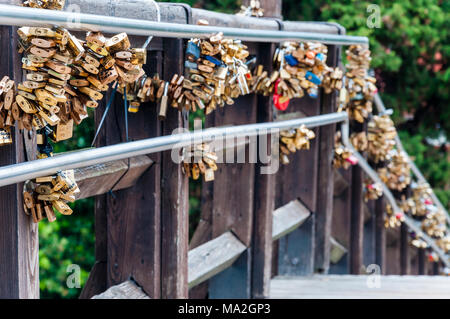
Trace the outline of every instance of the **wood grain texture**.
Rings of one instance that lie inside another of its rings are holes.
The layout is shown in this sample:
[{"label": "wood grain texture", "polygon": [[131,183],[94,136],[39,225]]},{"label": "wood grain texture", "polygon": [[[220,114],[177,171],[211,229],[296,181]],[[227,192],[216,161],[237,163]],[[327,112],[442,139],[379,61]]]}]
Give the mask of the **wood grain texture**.
[{"label": "wood grain texture", "polygon": [[106,285],[107,277],[106,279],[107,269],[107,262],[100,262],[96,261],[89,274],[89,276],[85,284],[79,297],[79,299],[89,299],[96,295],[100,294],[106,290]]},{"label": "wood grain texture", "polygon": [[[352,196],[351,188],[349,186],[333,198],[333,210],[331,236],[348,249],[350,246],[350,216]],[[330,267],[329,273],[336,274],[349,274],[349,254],[347,254],[336,264],[331,264]],[[340,169],[336,171],[336,175],[341,176],[348,186],[351,182],[352,170],[350,169],[346,170]]]},{"label": "wood grain texture", "polygon": [[330,262],[334,264],[338,264],[340,262],[344,255],[348,253],[348,250],[342,245],[332,237],[330,239]]},{"label": "wood grain texture", "polygon": [[386,229],[386,258],[385,267],[386,275],[400,275],[401,271],[400,270],[400,233],[399,229]]},{"label": "wood grain texture", "polygon": [[[295,199],[299,199],[302,204],[311,212],[315,212],[317,200],[318,161],[319,145],[320,137],[319,128],[314,128],[316,138],[312,140],[310,150],[304,150],[298,151],[294,154],[289,155],[290,164],[281,166],[277,174],[275,207],[280,207]],[[311,274],[314,270],[314,216],[311,216],[304,224],[293,232],[279,240],[278,255],[278,274],[285,274],[285,271],[291,274]],[[311,116],[320,114],[320,98],[314,99],[307,96],[300,99],[292,99],[288,109],[285,113],[277,112],[277,120],[281,120],[290,113],[295,113],[298,118],[300,113],[304,116]]]},{"label": "wood grain texture", "polygon": [[400,269],[401,275],[409,275],[410,273],[410,257],[409,253],[410,251],[409,247],[410,245],[409,241],[410,237],[409,232],[407,227],[403,222],[400,229]]},{"label": "wood grain texture", "polygon": [[386,229],[384,225],[385,221],[385,211],[384,200],[383,196],[375,201],[375,263],[381,267],[382,274],[386,274]]},{"label": "wood grain texture", "polygon": [[363,263],[363,241],[364,223],[363,200],[363,184],[364,174],[362,169],[358,166],[352,166],[352,182],[351,186],[352,192],[351,219],[351,224],[350,228],[351,232],[351,242],[349,247],[350,261],[350,274],[360,274]]},{"label": "wood grain texture", "polygon": [[[119,284],[131,277],[135,278],[150,297],[155,298],[160,298],[160,154],[153,154],[149,157],[153,163],[152,167],[144,172],[139,179],[139,183],[131,187],[102,196],[96,197],[96,256],[98,262],[107,262],[106,287]],[[138,114],[128,114],[130,140],[160,136],[160,126],[157,120],[156,105],[149,103],[144,103]],[[117,96],[115,102],[106,118],[104,126],[99,136],[97,146],[115,144],[125,141],[124,120],[124,109],[122,97]],[[161,61],[161,54],[156,51],[149,51],[149,64],[144,66],[145,71],[151,74],[156,71],[161,72],[161,67],[157,65]],[[125,160],[126,168],[141,173],[143,167],[133,166],[134,160]],[[130,184],[136,177],[123,172],[119,178],[124,178],[123,185]],[[104,103],[96,109],[96,121],[97,125],[104,109]]]},{"label": "wood grain texture", "polygon": [[[334,171],[332,163],[334,155],[334,134],[336,130],[336,125],[328,125],[319,128],[320,134],[319,133],[318,170],[317,195],[317,205],[315,213],[315,237],[314,268],[315,272],[324,273],[328,273],[330,262],[330,246],[331,228],[333,209],[334,181],[333,183]],[[334,113],[336,109],[337,93],[326,94],[322,91],[320,114]],[[338,65],[340,58],[340,47],[334,46],[329,46],[328,50],[327,65],[334,67]]]},{"label": "wood grain texture", "polygon": [[324,276],[316,275],[309,277],[277,277],[272,280],[271,285],[271,298],[284,299],[448,299],[450,290],[450,278],[446,277],[424,276],[380,276],[380,288],[369,288],[367,284],[370,276],[351,276],[347,275],[335,276]]},{"label": "wood grain texture", "polygon": [[293,231],[299,227],[307,220],[311,213],[306,207],[297,200],[295,200],[279,208],[273,212],[273,218],[272,239],[274,241],[288,234]]},{"label": "wood grain texture", "polygon": [[224,270],[232,265],[233,263],[246,249],[245,245],[241,242],[230,232],[227,232],[222,235],[196,248],[189,251],[188,258],[188,276],[189,288],[199,284]]},{"label": "wood grain texture", "polygon": [[[30,217],[23,212],[23,183],[0,188],[0,298],[39,298],[39,262],[38,255],[39,249],[37,224],[33,223]],[[17,81],[22,79],[22,74],[20,57],[17,53],[17,28],[1,26],[0,31],[0,72],[2,76],[7,75]],[[13,144],[3,146],[0,155],[0,166],[8,165],[22,162],[26,160],[23,132],[12,128]],[[35,153],[28,156],[34,157]]]},{"label": "wood grain texture", "polygon": [[[189,234],[188,179],[182,172],[181,165],[173,162],[170,151],[162,152],[161,191],[161,221],[162,237],[161,242],[162,246],[161,255],[161,290],[162,298],[188,298],[188,246]],[[163,39],[164,54],[163,65],[163,78],[170,79],[175,73],[182,74],[184,57],[183,52],[183,44],[182,40],[176,39]],[[179,114],[179,111],[169,106],[166,119],[163,123],[163,135],[170,135],[176,129],[188,127],[187,114]]]},{"label": "wood grain texture", "polygon": [[93,296],[92,299],[150,299],[150,297],[139,287],[132,281],[128,280],[122,283],[111,287],[103,293]]},{"label": "wood grain texture", "polygon": [[154,163],[149,157],[145,155],[130,159],[131,166],[128,168],[128,160],[120,160],[91,166],[75,170],[75,178],[81,191],[77,196],[77,199],[86,198],[107,193],[111,190],[118,190],[130,187],[136,183],[138,178]]},{"label": "wood grain texture", "polygon": [[[270,280],[271,276],[272,238],[272,231],[273,213],[275,206],[275,186],[276,178],[274,172],[267,174],[264,170],[275,161],[278,162],[278,143],[274,143],[277,136],[268,134],[259,137],[257,146],[258,154],[263,154],[274,158],[269,163],[264,159],[259,158],[255,166],[253,224],[252,255],[252,298],[260,299],[269,297]],[[257,98],[257,122],[269,122],[273,121],[273,109],[271,97],[266,97],[258,95]],[[258,47],[258,62],[266,66],[272,65],[271,58],[275,50],[275,45],[271,44],[260,44]],[[274,6],[281,4],[280,0],[272,1]],[[267,10],[276,9],[275,7],[267,8]],[[275,11],[266,11],[269,13],[275,13]]]}]

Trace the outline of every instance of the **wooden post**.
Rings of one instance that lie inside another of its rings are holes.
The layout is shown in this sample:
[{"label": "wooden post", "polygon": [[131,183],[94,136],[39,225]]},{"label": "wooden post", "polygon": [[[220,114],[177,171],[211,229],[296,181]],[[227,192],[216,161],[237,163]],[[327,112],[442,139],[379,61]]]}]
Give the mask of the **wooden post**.
[{"label": "wooden post", "polygon": [[[319,156],[318,182],[317,185],[317,208],[315,214],[315,257],[314,264],[315,272],[323,273],[327,274],[330,266],[330,242],[333,207],[334,173],[332,162],[334,153],[334,136],[336,129],[336,124],[320,127]],[[326,94],[322,93],[322,97],[320,114],[333,113],[336,109],[336,93]],[[339,46],[329,46],[327,64],[331,67],[337,66],[339,62],[341,50]]]},{"label": "wooden post", "polygon": [[[160,155],[156,154],[151,157],[155,164],[143,175],[135,186],[124,190],[114,191],[110,194],[96,197],[96,263],[81,297],[88,298],[105,289],[123,282],[132,276],[150,298],[160,298],[160,186]],[[160,135],[160,126],[157,120],[156,104],[151,103],[141,105],[138,114],[128,113],[129,136],[131,141]],[[116,95],[116,99],[110,110],[98,139],[97,146],[116,144],[125,141],[124,105],[122,96]],[[161,52],[152,50],[149,54],[149,65],[144,66],[146,73],[161,72]],[[96,111],[96,123],[98,124],[104,109],[104,103]],[[116,185],[130,176],[125,173]]]},{"label": "wooden post", "polygon": [[[273,212],[275,208],[275,172],[268,174],[262,174],[262,168],[268,164],[262,164],[260,158],[255,166],[254,215],[254,223],[252,247],[253,254],[252,263],[252,298],[265,298],[269,297],[272,256],[272,228]],[[258,111],[257,118],[257,122],[269,122],[273,120],[273,109],[271,97],[257,96]],[[275,46],[272,44],[261,44],[258,49],[260,58],[260,63],[266,66],[270,66]],[[278,145],[273,145],[270,133],[265,137],[259,138],[265,138],[267,147],[262,149],[267,149],[268,157],[272,153],[269,148]],[[260,139],[258,142],[258,150],[261,150]]]},{"label": "wooden post", "polygon": [[360,166],[354,166],[352,169],[353,172],[352,177],[352,195],[351,218],[351,230],[350,255],[350,274],[360,274],[363,257],[362,253],[363,251],[363,228],[364,224],[363,203],[363,182],[364,174]]},{"label": "wooden post", "polygon": [[[350,220],[351,210],[352,194],[350,185],[351,183],[352,169],[343,170],[345,169],[339,169],[334,172],[335,177],[334,180],[333,205],[332,226],[331,233],[332,231],[332,237],[348,250],[350,246]],[[349,274],[349,254],[347,253],[339,262],[330,265],[329,273],[334,274]]]},{"label": "wooden post", "polygon": [[[38,255],[39,249],[37,224],[33,223],[30,217],[23,212],[23,183],[20,184],[5,186],[0,189],[0,294],[0,298],[39,298],[39,262]],[[1,76],[7,75],[16,81],[16,84],[22,80],[22,74],[20,56],[17,52],[17,28],[2,26],[0,30],[0,72]],[[25,153],[24,140],[34,139],[34,134],[25,130],[21,132],[13,127],[11,131],[14,144],[1,146],[0,159],[0,167],[26,161]],[[33,158],[28,158],[29,161],[34,159],[36,147],[30,154]]]},{"label": "wooden post", "polygon": [[[250,162],[249,145],[235,146],[237,139],[233,139],[223,153],[223,163],[219,163],[215,176],[212,201],[212,238],[218,237],[230,229],[247,248],[252,245],[254,221],[253,222],[255,175],[255,164]],[[248,249],[233,265],[222,273],[210,279],[209,284],[209,297],[214,299],[233,295],[237,298],[251,298],[251,264],[252,252]],[[214,117],[214,123],[215,127],[227,125],[239,125],[251,123],[255,123],[257,119],[257,98],[255,93],[238,98],[233,105],[217,109],[207,117]],[[247,43],[252,54],[256,53],[258,48],[255,43]],[[246,155],[243,163],[236,163],[239,158],[243,159],[242,154]],[[233,158],[226,157],[227,152],[232,152]],[[237,282],[232,279],[236,276],[242,279]],[[230,282],[237,283],[231,287]],[[232,162],[227,164],[227,158]]]},{"label": "wooden post", "polygon": [[[187,264],[189,233],[188,178],[182,173],[181,164],[174,163],[171,157],[171,151],[167,151],[162,154],[161,193],[161,211],[162,243],[161,258],[162,256],[161,274],[162,298],[188,298]],[[163,39],[163,46],[164,58],[163,66],[164,70],[163,79],[170,79],[175,74],[183,74],[184,59],[183,44],[182,40],[178,39]],[[163,123],[163,135],[171,135],[175,129],[182,128],[188,128],[188,122],[187,113],[181,113],[176,109],[169,106],[166,119]]]},{"label": "wooden post", "polygon": [[364,209],[365,215],[364,221],[364,225],[363,256],[363,265],[367,267],[367,265],[374,264],[376,263],[375,258],[375,216],[374,211],[375,201],[372,200],[364,204]]},{"label": "wooden post", "polygon": [[418,251],[418,274],[421,275],[425,275],[426,273],[426,253],[425,255],[426,250],[421,248],[419,248]]},{"label": "wooden post", "polygon": [[[319,153],[320,133],[318,128],[314,129],[316,137],[311,143],[311,147],[309,151],[305,151],[301,150],[289,155],[290,164],[285,165],[281,165],[277,175],[276,198],[276,208],[283,206],[291,201],[298,198],[310,212],[316,212],[317,196],[318,169],[319,163],[318,159]],[[278,275],[311,275],[314,271],[314,232],[315,228],[314,223],[314,214],[297,229],[279,240],[278,255]],[[279,120],[294,117],[319,115],[320,111],[321,98],[312,99],[308,95],[300,99],[295,99],[291,100],[287,114],[278,114]]]},{"label": "wooden post", "polygon": [[380,197],[375,203],[375,262],[380,266],[382,275],[386,273],[386,229],[384,225],[385,223],[385,213],[384,198]]},{"label": "wooden post", "polygon": [[403,223],[402,223],[400,231],[401,232],[400,239],[400,265],[401,275],[409,275],[410,273],[410,266],[409,245],[409,234],[407,226]]}]

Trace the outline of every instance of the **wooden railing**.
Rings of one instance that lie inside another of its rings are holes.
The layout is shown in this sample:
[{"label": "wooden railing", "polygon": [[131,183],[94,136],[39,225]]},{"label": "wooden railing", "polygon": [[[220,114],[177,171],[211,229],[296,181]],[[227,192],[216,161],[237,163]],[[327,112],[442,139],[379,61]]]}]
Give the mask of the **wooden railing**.
[{"label": "wooden railing", "polygon": [[[291,163],[281,167],[276,175],[260,175],[262,163],[220,164],[214,182],[202,184],[201,219],[189,244],[189,222],[188,179],[183,174],[180,165],[173,162],[169,152],[117,161],[76,170],[76,178],[81,190],[80,199],[95,196],[95,263],[80,298],[89,298],[119,284],[108,296],[118,296],[124,291],[131,291],[134,296],[143,296],[133,285],[138,284],[149,298],[222,298],[264,298],[268,296],[270,279],[274,275],[309,275],[315,273],[360,273],[363,265],[378,263],[386,274],[428,273],[437,267],[427,266],[424,251],[410,248],[406,231],[386,231],[383,226],[383,209],[379,202],[370,204],[367,214],[360,194],[362,187],[362,174],[358,168],[334,171],[331,165],[336,125],[314,128],[317,138],[312,142],[310,151],[300,151],[290,157]],[[22,185],[0,188],[0,298],[39,298],[38,253],[38,229],[22,211]],[[218,109],[206,118],[206,127],[274,121],[288,117],[309,116],[330,113],[335,110],[335,96],[322,94],[317,100],[306,97],[292,101],[287,113],[279,114],[273,110],[270,97],[250,95],[238,99],[234,105]],[[179,23],[195,23],[200,19],[207,19],[212,25],[339,34],[346,32],[339,25],[330,23],[284,22],[278,20],[240,17],[191,8],[185,5],[160,3],[162,20]],[[142,106],[138,114],[129,114],[129,136],[133,140],[171,134],[174,129],[188,126],[187,115],[171,108],[164,122],[157,120],[157,105],[150,103]],[[148,49],[148,63],[145,67],[147,74],[158,73],[167,80],[173,73],[183,74],[184,46],[183,40],[154,38]],[[143,1],[123,1],[111,3],[107,0],[86,1],[72,0],[67,5],[79,4],[82,12],[155,20],[156,15],[153,7],[143,5]],[[0,30],[0,73],[20,79],[22,75],[20,60],[16,51],[17,37],[14,28],[3,26]],[[14,144],[1,148],[0,165],[7,165],[33,158],[35,133],[14,131]],[[112,108],[95,146],[111,145],[125,140],[123,108]],[[249,50],[258,57],[258,62],[270,68],[275,44],[249,43]],[[336,66],[340,63],[341,47],[329,46],[328,65]],[[265,1],[266,16],[280,16],[277,1]],[[102,103],[95,111],[96,127],[106,106]],[[248,144],[236,146],[238,151],[248,151]],[[0,3],[17,3],[11,0],[2,0]],[[131,38],[138,44],[145,39]]]}]

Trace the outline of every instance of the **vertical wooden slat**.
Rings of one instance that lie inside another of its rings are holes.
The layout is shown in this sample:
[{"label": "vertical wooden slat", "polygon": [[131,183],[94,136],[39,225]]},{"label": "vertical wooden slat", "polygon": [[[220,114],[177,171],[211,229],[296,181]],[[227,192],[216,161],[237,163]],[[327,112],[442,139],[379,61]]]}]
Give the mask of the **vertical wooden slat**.
[{"label": "vertical wooden slat", "polygon": [[365,204],[365,213],[364,230],[363,237],[364,235],[363,246],[363,263],[366,267],[371,264],[376,264],[375,257],[375,216],[374,211],[375,201],[370,201]]},{"label": "vertical wooden slat", "polygon": [[375,262],[380,266],[382,275],[386,273],[386,229],[384,225],[385,223],[385,213],[384,198],[380,197],[375,203]]},{"label": "vertical wooden slat", "polygon": [[[162,154],[161,193],[161,228],[162,226],[161,275],[162,297],[171,299],[174,298],[188,298],[187,270],[187,264],[189,233],[188,180],[186,176],[182,173],[181,165],[174,162],[171,157],[171,151],[167,151]],[[181,39],[163,39],[164,58],[163,66],[164,70],[163,75],[163,79],[170,79],[175,74],[182,74],[184,61],[183,42]],[[179,128],[188,127],[187,117],[169,105],[166,119],[163,123],[163,135],[168,135],[172,134],[174,130]]]},{"label": "vertical wooden slat", "polygon": [[[101,279],[89,278],[89,282],[99,287],[86,287],[91,293],[83,293],[81,297],[89,298],[92,293],[120,283],[132,276],[151,298],[160,298],[160,189],[159,185],[160,177],[160,158],[158,153],[151,156],[154,163],[151,169],[143,174],[136,185],[125,190],[116,191],[96,198],[96,256],[97,262],[91,276],[106,277],[106,282],[103,287]],[[157,120],[156,106],[150,103],[141,105],[139,113],[135,114],[128,113],[129,137],[133,140],[158,136],[160,132],[160,126]],[[116,99],[107,116],[96,146],[110,145],[125,141],[124,106],[122,96],[116,94]],[[161,72],[161,54],[153,51],[149,53],[149,64],[144,67],[147,73]],[[96,124],[103,113],[103,105],[96,110]],[[103,267],[106,267],[106,274],[103,274]]]},{"label": "vertical wooden slat", "polygon": [[426,253],[425,249],[420,248],[419,250],[418,248],[418,274],[421,275],[425,275],[427,270],[426,269]]},{"label": "vertical wooden slat", "polygon": [[409,233],[406,224],[402,223],[400,231],[401,232],[400,237],[400,267],[401,275],[409,275],[410,273],[410,266],[409,245]]},{"label": "vertical wooden slat", "polygon": [[[318,162],[320,135],[318,128],[314,129],[316,137],[311,143],[311,147],[309,151],[301,150],[289,155],[290,164],[281,166],[277,175],[276,194],[276,203],[275,208],[280,207],[295,199],[299,199],[311,212],[315,212],[317,200]],[[305,275],[312,274],[314,270],[314,216],[312,216],[296,230],[279,240],[278,253],[278,275]],[[297,113],[294,117],[319,115],[320,111],[321,98],[313,99],[308,96],[298,99],[293,99],[290,104],[287,113],[277,114],[280,119],[290,113]]]},{"label": "vertical wooden slat", "polygon": [[[348,250],[349,249],[351,240],[350,235],[350,218],[351,212],[352,192],[350,186],[346,186],[342,191],[334,195],[333,202],[332,231],[332,237],[334,238]],[[336,264],[330,265],[330,274],[349,274],[349,254],[347,254]],[[340,170],[336,170],[336,174],[340,174],[342,177],[342,184],[351,185],[352,170],[338,169]]]},{"label": "vertical wooden slat", "polygon": [[[316,272],[323,273],[328,273],[330,262],[330,247],[331,227],[333,208],[333,200],[334,178],[332,162],[333,158],[334,142],[334,134],[336,129],[336,125],[329,125],[320,128],[319,155],[319,162],[317,190],[317,208],[315,214],[315,254],[314,267]],[[322,92],[321,107],[320,114],[333,113],[336,109],[336,93],[326,94]],[[337,66],[340,56],[340,47],[336,46],[328,46],[328,53],[327,64],[333,67]]]},{"label": "vertical wooden slat", "polygon": [[[234,148],[234,163],[226,163],[226,156],[224,156],[224,163],[218,165],[215,178],[213,190],[212,231],[212,238],[219,236],[230,229],[247,247],[251,246],[253,227],[254,189],[255,164],[249,162],[249,146]],[[235,264],[219,276],[213,277],[209,283],[209,290],[210,298],[219,298],[223,295],[230,295],[228,291],[233,291],[240,298],[250,298],[251,289],[245,285],[251,282],[251,252],[247,251],[240,258],[240,262]],[[257,100],[256,95],[252,94],[238,98],[233,105],[217,109],[209,116],[213,116],[215,126],[238,125],[256,122]],[[232,279],[227,276],[235,276],[238,272],[242,285],[232,287],[227,283]],[[245,152],[245,163],[236,163],[239,157],[237,152]],[[248,43],[250,53],[255,53],[257,46],[252,43]],[[226,153],[231,149],[227,148]]]},{"label": "vertical wooden slat", "polygon": [[[252,247],[253,254],[252,263],[252,298],[267,298],[269,294],[272,258],[272,225],[275,195],[275,172],[268,174],[262,174],[262,168],[269,164],[262,164],[260,158],[258,162],[255,166],[255,180],[254,221],[254,225]],[[258,111],[257,118],[257,122],[269,122],[273,120],[273,110],[271,97],[257,96]],[[273,44],[261,44],[258,49],[260,63],[266,66],[270,66],[275,47]],[[263,148],[267,150],[268,156],[271,152],[270,147],[273,147],[270,134],[260,137],[265,139],[267,147]],[[258,142],[258,150],[261,149],[260,140]],[[275,3],[280,1],[272,1]]]},{"label": "vertical wooden slat", "polygon": [[364,173],[360,166],[354,166],[352,169],[352,195],[351,218],[351,229],[350,258],[350,274],[360,274],[363,258],[363,236],[364,224],[363,201],[363,183]]},{"label": "vertical wooden slat", "polygon": [[[22,195],[23,183],[0,188],[0,298],[39,298],[39,292],[38,229],[29,216],[26,216],[23,210],[23,200]],[[9,27],[0,27],[0,43],[2,50],[0,50],[0,72],[2,76],[7,75],[18,82],[22,79],[20,56],[17,52],[17,28]],[[23,133],[16,129],[12,129],[13,144],[1,146],[0,159],[0,167],[25,161],[24,134],[30,134],[25,129]],[[30,155],[34,157],[35,153]]]}]

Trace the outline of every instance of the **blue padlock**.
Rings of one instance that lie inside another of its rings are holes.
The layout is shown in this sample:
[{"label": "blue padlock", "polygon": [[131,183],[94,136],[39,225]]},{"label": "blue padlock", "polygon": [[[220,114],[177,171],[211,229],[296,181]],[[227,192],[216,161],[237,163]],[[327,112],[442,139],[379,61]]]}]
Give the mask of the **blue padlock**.
[{"label": "blue padlock", "polygon": [[186,53],[187,57],[191,57],[195,60],[196,60],[201,57],[200,56],[201,51],[199,46],[193,42],[191,41],[189,41],[187,45]]},{"label": "blue padlock", "polygon": [[211,56],[205,56],[205,59],[213,63],[217,66],[219,66],[223,63],[221,61]]},{"label": "blue padlock", "polygon": [[198,69],[198,65],[197,63],[186,60],[185,63],[185,67],[189,69],[196,69],[194,70]]},{"label": "blue padlock", "polygon": [[364,97],[363,94],[359,93],[355,95],[351,100],[363,100]]},{"label": "blue padlock", "polygon": [[308,95],[312,98],[317,98],[318,96],[318,92],[317,88],[309,88],[307,91]]},{"label": "blue padlock", "polygon": [[290,55],[287,55],[284,57],[286,62],[291,66],[295,66],[298,65],[299,62],[298,61],[294,56]]},{"label": "blue padlock", "polygon": [[317,85],[320,85],[321,83],[321,79],[316,75],[310,71],[307,71],[305,75],[305,78],[309,81]]},{"label": "blue padlock", "polygon": [[320,61],[324,62],[325,58],[325,55],[323,53],[319,53],[317,54],[316,54],[315,58],[319,60]]}]

